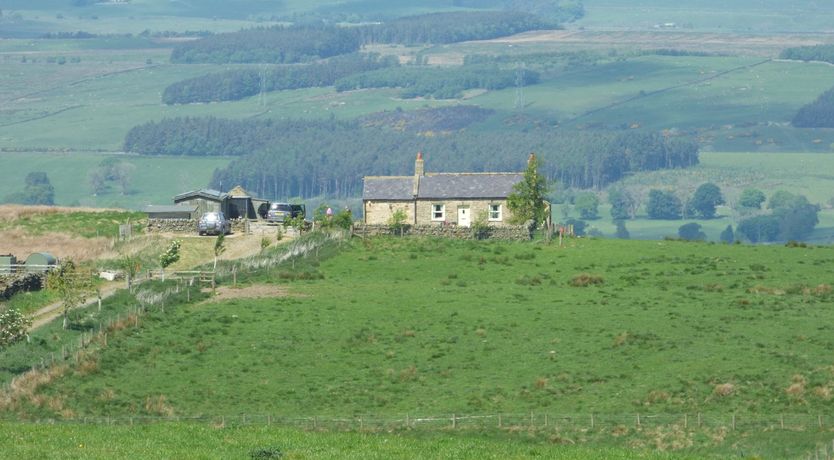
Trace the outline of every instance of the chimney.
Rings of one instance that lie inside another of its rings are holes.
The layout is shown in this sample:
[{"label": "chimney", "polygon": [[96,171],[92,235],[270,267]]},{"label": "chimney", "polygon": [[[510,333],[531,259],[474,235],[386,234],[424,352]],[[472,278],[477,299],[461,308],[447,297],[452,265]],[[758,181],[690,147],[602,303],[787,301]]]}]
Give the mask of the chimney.
[{"label": "chimney", "polygon": [[415,163],[415,172],[413,182],[412,195],[416,198],[418,194],[420,178],[424,175],[424,161],[422,156],[422,152],[418,152]]},{"label": "chimney", "polygon": [[417,155],[415,163],[415,176],[422,176],[425,174],[424,169],[424,162],[422,152],[418,152]]}]

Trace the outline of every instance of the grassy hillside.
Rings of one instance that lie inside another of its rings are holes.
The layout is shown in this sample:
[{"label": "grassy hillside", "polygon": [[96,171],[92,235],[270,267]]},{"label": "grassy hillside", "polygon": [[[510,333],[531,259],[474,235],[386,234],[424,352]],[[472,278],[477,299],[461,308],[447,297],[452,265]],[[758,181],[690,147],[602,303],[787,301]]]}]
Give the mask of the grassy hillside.
[{"label": "grassy hillside", "polygon": [[[707,446],[706,438],[729,428],[731,413],[737,413],[746,448],[781,456],[809,447],[821,433],[811,428],[830,407],[834,380],[830,364],[831,338],[820,325],[831,321],[831,248],[759,247],[636,241],[571,240],[565,248],[532,244],[376,239],[350,242],[330,259],[301,261],[296,270],[312,274],[292,283],[291,268],[248,276],[241,273],[238,281],[285,286],[288,294],[250,299],[245,289],[231,300],[168,307],[143,319],[142,327],[114,336],[91,364],[47,385],[41,395],[65,416],[190,415],[276,414],[303,417],[382,416],[457,414],[580,414],[583,427],[590,413],[611,414],[604,432],[622,426],[637,445],[646,445],[648,431],[631,430],[634,414],[670,414],[665,423],[681,424],[682,414],[709,413],[709,430],[674,434],[685,445]],[[772,435],[759,430],[777,424],[783,412],[799,433]],[[26,405],[19,410],[32,416],[50,415],[49,407]],[[823,416],[824,427],[834,422]],[[715,448],[726,453],[727,444]]]},{"label": "grassy hillside", "polygon": [[138,427],[65,425],[48,426],[6,423],[0,425],[0,441],[5,446],[4,454],[14,458],[73,458],[96,459],[129,458],[274,458],[313,459],[415,459],[423,458],[496,459],[537,457],[558,460],[579,460],[603,458],[614,460],[637,460],[683,459],[685,456],[612,448],[595,448],[556,445],[552,443],[533,442],[519,438],[500,440],[477,435],[463,436],[437,435],[414,436],[409,434],[321,433],[261,426],[220,429],[201,425],[171,423]]}]

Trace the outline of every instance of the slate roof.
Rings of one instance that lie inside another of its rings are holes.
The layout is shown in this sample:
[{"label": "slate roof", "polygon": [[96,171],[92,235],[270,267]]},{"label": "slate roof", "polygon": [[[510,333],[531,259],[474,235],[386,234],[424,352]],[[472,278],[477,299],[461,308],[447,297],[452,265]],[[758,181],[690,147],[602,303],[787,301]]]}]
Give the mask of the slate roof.
[{"label": "slate roof", "polygon": [[[523,179],[523,174],[519,173],[438,173],[419,176],[418,199],[504,199],[512,192],[512,186]],[[414,176],[390,176],[388,177],[365,177],[364,181],[363,200],[414,200],[413,192]]]},{"label": "slate roof", "polygon": [[190,198],[194,198],[199,197],[208,199],[216,201],[222,201],[228,197],[228,194],[212,189],[200,189],[202,190],[191,191],[180,194],[174,197],[174,202],[182,201]]},{"label": "slate roof", "polygon": [[418,199],[503,199],[512,193],[512,186],[523,179],[523,174],[517,173],[473,173],[469,174],[430,174],[420,178]]},{"label": "slate roof", "polygon": [[402,176],[375,176],[364,178],[363,191],[363,200],[409,200],[413,199],[413,176],[404,177]]}]

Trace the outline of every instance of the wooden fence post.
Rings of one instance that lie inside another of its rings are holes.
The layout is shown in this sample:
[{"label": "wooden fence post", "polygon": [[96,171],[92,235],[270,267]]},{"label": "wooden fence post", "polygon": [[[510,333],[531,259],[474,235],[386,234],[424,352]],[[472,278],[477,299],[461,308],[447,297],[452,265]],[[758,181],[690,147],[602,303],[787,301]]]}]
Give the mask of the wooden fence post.
[{"label": "wooden fence post", "polygon": [[639,429],[641,426],[641,424],[639,412],[636,416],[636,425]]},{"label": "wooden fence post", "polygon": [[452,424],[452,428],[455,429],[456,427],[456,415],[454,414],[452,414],[452,419],[451,417]]},{"label": "wooden fence post", "polygon": [[591,427],[593,430],[595,426],[595,422],[594,415],[595,414],[591,413]]},{"label": "wooden fence post", "polygon": [[684,428],[687,429],[688,427],[688,417],[686,413],[684,415]]}]

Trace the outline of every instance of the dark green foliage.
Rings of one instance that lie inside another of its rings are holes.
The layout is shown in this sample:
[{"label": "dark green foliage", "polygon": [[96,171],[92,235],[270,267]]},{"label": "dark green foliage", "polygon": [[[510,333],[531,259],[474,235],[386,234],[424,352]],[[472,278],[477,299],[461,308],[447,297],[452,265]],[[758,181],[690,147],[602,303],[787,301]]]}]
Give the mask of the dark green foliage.
[{"label": "dark green foliage", "polygon": [[719,240],[725,243],[729,244],[735,242],[735,236],[732,225],[728,225],[721,233],[719,237]]},{"label": "dark green foliage", "polygon": [[620,219],[615,221],[616,229],[615,237],[619,239],[630,239],[630,234],[626,227],[625,220]]},{"label": "dark green foliage", "polygon": [[574,203],[575,209],[579,212],[582,219],[589,220],[598,218],[598,214],[599,200],[596,194],[591,192],[583,192],[576,196]]},{"label": "dark green foliage", "polygon": [[759,216],[744,220],[739,225],[737,231],[751,242],[766,242],[796,240],[802,240],[808,237],[818,223],[818,213],[820,209],[818,205],[811,204],[804,195],[796,195],[781,190],[774,193],[768,204],[768,208],[773,210],[771,215]]},{"label": "dark green foliage", "polygon": [[699,186],[689,204],[696,213],[702,218],[709,219],[715,217],[715,210],[716,206],[724,203],[724,199],[722,195],[719,187],[711,183],[706,183]]},{"label": "dark green foliage", "polygon": [[358,118],[359,124],[365,127],[381,127],[392,128],[412,132],[441,131],[455,131],[463,129],[472,124],[483,121],[493,114],[493,110],[471,105],[455,105],[442,107],[421,109],[409,111],[398,110],[381,112]]},{"label": "dark green foliage", "polygon": [[546,196],[549,188],[546,177],[541,174],[537,157],[531,153],[524,174],[523,180],[515,184],[512,192],[507,198],[507,205],[512,213],[512,222],[520,224],[532,221],[534,226],[540,226],[547,220],[549,209],[546,202]]},{"label": "dark green foliage", "polygon": [[682,225],[678,228],[678,236],[682,239],[690,241],[702,241],[706,239],[705,233],[701,231],[702,226],[700,224],[693,222]]},{"label": "dark green foliage", "polygon": [[766,201],[766,197],[764,193],[760,190],[756,189],[745,189],[742,193],[739,201],[739,205],[743,207],[755,209],[760,209],[762,204]]},{"label": "dark green foliage", "polygon": [[800,108],[794,117],[792,121],[793,126],[800,128],[829,128],[834,127],[834,88],[825,92],[814,101]]},{"label": "dark green foliage", "polygon": [[54,188],[51,184],[45,172],[36,171],[28,174],[25,179],[24,191],[5,196],[4,202],[30,205],[54,205]]},{"label": "dark green foliage", "polygon": [[481,40],[516,34],[524,31],[557,28],[556,24],[528,13],[504,11],[462,12],[436,13],[401,18],[378,24],[354,27],[315,24],[249,29],[237,32],[218,34],[177,45],[172,52],[171,61],[177,63],[287,63],[306,62],[319,58],[325,58],[358,51],[363,44],[376,43],[394,43],[410,45],[432,43],[451,43],[470,40]]},{"label": "dark green foliage", "polygon": [[[377,128],[363,128],[359,123],[330,120],[315,121],[231,120],[212,118],[176,118],[143,124],[130,130],[125,139],[124,150],[152,155],[246,155],[231,162],[228,167],[214,172],[213,185],[236,183],[264,197],[312,196],[326,194],[341,196],[358,196],[364,175],[391,175],[412,174],[414,153],[422,150],[428,154],[430,171],[521,171],[524,166],[524,152],[539,152],[544,163],[542,173],[551,181],[556,181],[567,187],[600,187],[630,172],[698,164],[698,146],[692,141],[670,140],[655,134],[630,133],[618,134],[606,131],[564,131],[553,129],[518,132],[457,132],[454,137],[442,136],[429,137]],[[622,154],[624,148],[631,149],[627,160]]]},{"label": "dark green foliage", "polygon": [[351,53],[358,51],[362,43],[359,31],[355,28],[328,26],[304,26],[258,28],[208,36],[199,40],[184,42],[175,47],[171,55],[171,61],[175,63],[213,63],[217,64],[232,63],[288,63],[307,62],[320,58],[324,58]]},{"label": "dark green foliage", "polygon": [[[422,66],[390,67],[354,75],[337,80],[334,85],[338,91],[372,88],[394,87],[402,88],[400,96],[404,98],[429,97],[440,99],[459,98],[465,90],[478,88],[492,90],[498,90],[517,85],[517,75],[515,70],[479,65],[468,65],[463,67],[451,68],[430,67]],[[538,73],[531,71],[524,71],[523,85],[530,85],[538,83],[539,79]]]},{"label": "dark green foliage", "polygon": [[753,243],[775,241],[779,239],[779,231],[780,221],[778,217],[774,215],[764,215],[746,219],[737,226],[737,233]]},{"label": "dark green foliage", "polygon": [[610,212],[613,219],[617,221],[633,218],[636,211],[636,201],[630,193],[624,189],[616,187],[611,187],[608,192],[608,201],[611,206]]},{"label": "dark green foliage", "polygon": [[779,57],[782,59],[786,59],[808,61],[821,61],[830,63],[834,63],[834,45],[816,45],[812,46],[805,46],[790,48],[783,50]]},{"label": "dark green foliage", "polygon": [[211,102],[237,100],[264,92],[314,87],[332,86],[338,79],[360,72],[377,69],[397,64],[396,59],[392,57],[382,58],[378,55],[353,53],[349,55],[339,56],[320,62],[303,65],[286,65],[262,70],[250,69],[242,69],[210,74],[177,82],[168,86],[163,92],[162,101],[167,105],[200,102]]},{"label": "dark green foliage", "polygon": [[681,219],[682,205],[680,199],[672,192],[653,189],[649,193],[649,198],[646,208],[649,219]]}]

